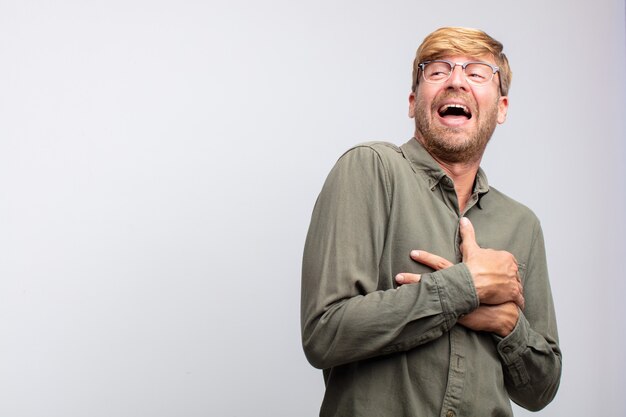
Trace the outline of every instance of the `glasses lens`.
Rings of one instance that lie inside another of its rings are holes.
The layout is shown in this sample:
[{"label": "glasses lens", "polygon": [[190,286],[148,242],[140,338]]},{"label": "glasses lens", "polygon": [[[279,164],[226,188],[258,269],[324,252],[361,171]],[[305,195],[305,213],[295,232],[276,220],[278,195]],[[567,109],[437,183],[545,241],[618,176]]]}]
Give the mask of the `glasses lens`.
[{"label": "glasses lens", "polygon": [[425,65],[424,72],[424,77],[426,81],[433,82],[441,82],[446,80],[449,76],[451,72],[451,66],[446,62],[431,62]]},{"label": "glasses lens", "polygon": [[493,77],[493,69],[488,65],[481,63],[470,63],[465,68],[465,74],[467,78],[471,83],[478,84],[484,84],[490,81]]}]

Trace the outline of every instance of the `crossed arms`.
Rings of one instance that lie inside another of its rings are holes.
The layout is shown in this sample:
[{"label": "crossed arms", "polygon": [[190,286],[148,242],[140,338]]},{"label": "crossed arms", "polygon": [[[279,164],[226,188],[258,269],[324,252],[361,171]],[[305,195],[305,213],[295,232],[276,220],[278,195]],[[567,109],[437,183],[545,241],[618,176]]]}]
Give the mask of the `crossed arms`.
[{"label": "crossed arms", "polygon": [[[467,218],[462,218],[460,224],[460,231],[462,239],[461,248],[464,262],[470,271],[480,304],[477,309],[459,318],[457,323],[476,331],[486,331],[505,337],[509,335],[517,323],[519,312],[518,307],[524,309],[524,301],[522,283],[519,275],[517,262],[514,256],[508,252],[489,249],[483,249],[478,246],[472,224]],[[453,266],[451,262],[437,255],[422,251],[411,251],[411,258],[436,270],[440,270]],[[409,273],[400,273],[395,278],[398,284],[407,284],[418,283],[422,275]]]},{"label": "crossed arms", "polygon": [[[346,155],[333,169],[316,204],[307,240],[303,262],[302,293],[302,337],[305,354],[313,366],[326,369],[379,356],[408,351],[442,337],[458,323],[472,330],[492,334],[501,361],[509,396],[528,409],[539,409],[551,400],[557,390],[561,365],[541,231],[537,220],[528,218],[523,233],[529,243],[524,248],[525,275],[524,288],[518,279],[516,260],[511,253],[480,248],[476,242],[472,225],[464,220],[460,226],[462,262],[454,264],[434,254],[422,251],[410,261],[407,248],[416,235],[404,235],[405,227],[390,226],[391,210],[397,210],[406,200],[406,194],[391,192],[389,173],[375,152],[361,148]],[[399,271],[427,271],[426,267],[417,268],[418,263],[436,271],[420,275],[407,273],[396,275],[396,283],[403,284],[394,289],[393,278]],[[402,199],[390,201],[396,195],[402,195]],[[451,236],[448,230],[437,236]]]}]

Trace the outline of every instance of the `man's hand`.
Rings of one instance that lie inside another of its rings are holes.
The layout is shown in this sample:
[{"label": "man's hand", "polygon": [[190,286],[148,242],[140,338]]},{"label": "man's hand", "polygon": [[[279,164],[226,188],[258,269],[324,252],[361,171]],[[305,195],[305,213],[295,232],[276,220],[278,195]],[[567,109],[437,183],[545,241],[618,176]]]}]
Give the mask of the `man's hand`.
[{"label": "man's hand", "polygon": [[[517,263],[513,255],[505,251],[497,251],[490,249],[481,249],[477,244],[473,227],[467,218],[462,218],[460,228],[462,240],[461,249],[463,259],[472,275],[481,306],[472,312],[459,318],[457,323],[476,331],[492,332],[502,337],[506,337],[514,328],[519,317],[518,306],[523,309],[524,303],[521,283],[519,278]],[[430,267],[435,270],[445,269],[453,265],[449,260],[422,250],[413,250],[410,254],[412,259]],[[421,274],[401,273],[395,276],[397,284],[407,284],[418,283],[421,278]]]},{"label": "man's hand", "polygon": [[491,332],[503,337],[508,336],[515,327],[519,317],[519,310],[517,305],[513,301],[498,305],[482,305],[477,309],[470,313],[459,318],[457,322],[462,325],[470,329],[477,331],[482,331]]},{"label": "man's hand", "polygon": [[[459,318],[457,322],[462,325],[475,331],[484,331],[494,333],[502,337],[506,337],[514,328],[519,317],[519,312],[518,307],[513,301],[498,305],[482,305],[477,309],[470,313]],[[451,262],[439,256],[423,251],[412,250],[410,255],[413,260],[424,264],[436,270],[444,269],[453,265]],[[421,278],[420,274],[406,273],[400,273],[395,277],[398,284],[407,284],[418,283]]]},{"label": "man's hand", "polygon": [[473,278],[475,288],[481,304],[489,304],[494,305],[506,303],[512,301],[523,310],[524,306],[523,288],[519,277],[517,261],[511,253],[504,251],[498,251],[491,249],[483,249],[479,247],[476,241],[474,229],[469,219],[463,217],[460,223],[460,231],[462,239],[461,250],[463,257],[463,261],[467,266]]}]

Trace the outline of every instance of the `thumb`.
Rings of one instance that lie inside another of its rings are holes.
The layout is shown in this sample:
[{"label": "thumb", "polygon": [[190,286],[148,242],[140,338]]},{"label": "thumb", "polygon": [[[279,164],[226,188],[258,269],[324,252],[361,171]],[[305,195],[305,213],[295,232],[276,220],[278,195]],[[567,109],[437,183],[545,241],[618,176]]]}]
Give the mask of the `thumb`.
[{"label": "thumb", "polygon": [[464,217],[460,221],[460,233],[462,240],[461,247],[461,251],[465,257],[467,251],[480,248],[476,241],[475,232],[473,226],[468,218]]}]

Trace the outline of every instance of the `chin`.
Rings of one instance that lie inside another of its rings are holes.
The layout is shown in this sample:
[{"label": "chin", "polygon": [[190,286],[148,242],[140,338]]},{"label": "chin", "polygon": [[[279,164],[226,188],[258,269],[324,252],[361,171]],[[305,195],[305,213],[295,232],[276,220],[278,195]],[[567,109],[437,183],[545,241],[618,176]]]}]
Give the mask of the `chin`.
[{"label": "chin", "polygon": [[473,162],[480,159],[486,144],[479,143],[476,137],[469,136],[465,133],[461,135],[457,134],[450,134],[450,132],[439,132],[434,135],[431,134],[423,136],[423,142],[424,146],[432,155],[441,160],[452,163],[462,163]]},{"label": "chin", "polygon": [[436,141],[441,148],[447,148],[450,152],[461,151],[473,147],[473,143],[475,140],[474,136],[469,135],[465,132],[452,132],[449,131],[440,133],[437,138],[433,138],[435,143]]}]

